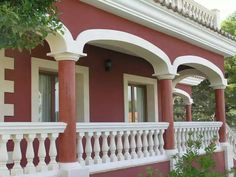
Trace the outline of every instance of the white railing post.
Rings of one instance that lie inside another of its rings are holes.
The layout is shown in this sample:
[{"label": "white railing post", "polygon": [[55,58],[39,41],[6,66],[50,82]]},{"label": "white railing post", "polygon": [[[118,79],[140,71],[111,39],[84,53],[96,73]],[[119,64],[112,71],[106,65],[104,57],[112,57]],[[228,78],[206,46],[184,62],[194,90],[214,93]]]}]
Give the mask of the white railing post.
[{"label": "white railing post", "polygon": [[56,140],[58,136],[58,133],[50,133],[49,135],[50,145],[49,154],[50,158],[49,167],[48,166],[49,170],[55,170],[59,168],[59,166],[57,162],[56,161],[57,151],[56,144]]},{"label": "white railing post", "polygon": [[95,164],[99,164],[102,163],[102,160],[100,156],[100,151],[101,151],[99,139],[101,135],[101,132],[94,132],[94,155],[95,153],[94,158],[94,162]]},{"label": "white railing post", "polygon": [[130,131],[125,131],[124,136],[124,154],[125,160],[127,160],[131,159],[131,158],[129,151],[130,147],[129,139]]},{"label": "white railing post", "polygon": [[111,152],[110,156],[111,162],[116,162],[117,161],[116,150],[116,143],[115,142],[116,132],[112,131],[110,133],[110,154]]},{"label": "white railing post", "polygon": [[10,135],[1,135],[0,133],[0,172],[1,172],[0,174],[7,177],[10,175],[10,171],[8,169],[6,165],[8,161],[7,145],[8,140],[10,139]]},{"label": "white railing post", "polygon": [[106,132],[102,132],[102,152],[103,156],[102,157],[102,161],[103,163],[107,163],[110,162],[110,159],[108,155],[109,148],[108,143],[108,139],[107,141],[109,134],[109,132],[105,131]]},{"label": "white railing post", "polygon": [[136,159],[137,158],[136,147],[136,142],[135,137],[137,132],[133,130],[131,132],[131,144],[130,142],[131,146],[130,144],[131,148],[131,157],[132,159]]},{"label": "white railing post", "polygon": [[155,132],[152,130],[150,130],[148,135],[148,139],[149,147],[148,145],[149,150],[149,154],[150,156],[154,156],[155,155],[154,148],[153,133]]},{"label": "white railing post", "polygon": [[81,165],[85,165],[85,160],[84,162],[83,155],[84,151],[83,144],[82,139],[83,141],[84,133],[83,132],[79,132],[77,135],[77,149],[78,157],[78,161],[80,164]]},{"label": "white railing post", "polygon": [[148,157],[149,156],[148,149],[148,145],[147,134],[147,130],[144,130],[143,133],[143,149],[144,157]]},{"label": "white railing post", "polygon": [[33,162],[34,158],[34,149],[33,144],[35,137],[36,139],[36,134],[27,134],[26,133],[25,138],[27,142],[27,149],[26,153],[27,163],[26,167],[24,169],[24,173],[27,174],[31,174],[36,172],[36,170],[35,166]]},{"label": "white railing post", "polygon": [[23,139],[23,134],[16,134],[18,135],[14,135],[13,134],[12,139],[14,143],[13,158],[14,165],[11,171],[11,175],[14,176],[22,175],[23,174],[23,170],[20,163],[22,158],[21,148],[20,144],[22,139]]},{"label": "white railing post", "polygon": [[45,145],[45,141],[47,137],[47,134],[39,134],[38,133],[37,138],[39,141],[39,148],[38,150],[39,162],[36,168],[38,172],[43,172],[48,170],[47,166],[45,162],[46,152]]},{"label": "white railing post", "polygon": [[159,144],[160,146],[158,135],[160,132],[159,130],[155,130],[154,133],[154,152],[156,156],[160,155]]},{"label": "white railing post", "polygon": [[122,152],[123,148],[123,144],[122,140],[123,132],[119,131],[118,130],[117,139],[117,155],[118,161],[120,161],[124,160],[124,156]]},{"label": "white railing post", "polygon": [[85,161],[86,165],[90,165],[93,164],[93,160],[91,156],[92,154],[92,145],[91,140],[92,136],[92,132],[86,132],[85,135],[86,140],[86,144],[85,149],[86,157]]},{"label": "white railing post", "polygon": [[138,130],[137,135],[137,152],[138,158],[143,158],[144,154],[143,156],[142,147],[142,130]]}]

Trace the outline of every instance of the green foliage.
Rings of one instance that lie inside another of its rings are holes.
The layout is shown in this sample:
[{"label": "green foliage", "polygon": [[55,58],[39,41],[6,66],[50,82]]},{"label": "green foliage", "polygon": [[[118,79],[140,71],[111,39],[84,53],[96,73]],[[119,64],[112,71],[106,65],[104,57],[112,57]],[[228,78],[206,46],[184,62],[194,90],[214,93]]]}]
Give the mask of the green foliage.
[{"label": "green foliage", "polygon": [[0,49],[5,48],[16,48],[21,50],[24,49],[30,50],[37,46],[38,44],[42,44],[43,41],[49,33],[54,33],[62,28],[62,25],[59,20],[58,15],[57,9],[54,3],[58,1],[56,0],[12,0],[0,0]]},{"label": "green foliage", "polygon": [[[216,163],[213,158],[213,154],[216,149],[215,140],[214,138],[211,143],[206,147],[205,148],[205,154],[201,156],[199,152],[202,146],[202,137],[200,136],[198,140],[193,141],[191,137],[192,137],[192,134],[189,134],[189,139],[187,142],[187,148],[186,153],[182,155],[178,154],[172,157],[175,162],[175,169],[170,172],[167,177],[227,177],[230,173],[234,172],[223,172],[225,173],[216,172],[215,165]],[[152,168],[148,168],[145,175],[141,174],[137,177],[161,177],[160,173],[158,173],[158,170],[153,170]]]},{"label": "green foliage", "polygon": [[174,120],[177,121],[185,121],[185,114],[186,116],[185,106],[182,98],[178,96],[175,96],[173,110],[174,108]]},{"label": "green foliage", "polygon": [[208,80],[204,80],[197,86],[193,86],[192,89],[192,96],[194,103],[192,107],[192,116],[193,120],[201,121],[205,121],[214,120],[215,112],[215,99],[214,90],[210,87],[209,86],[210,84]]},{"label": "green foliage", "polygon": [[[236,56],[232,57],[230,57],[225,59],[225,70],[227,74],[228,72],[228,87],[227,87],[225,92],[226,102],[226,109],[227,123],[231,125],[232,126],[236,126],[236,101],[235,103],[236,97]],[[230,16],[223,22],[222,23],[222,29],[227,32],[231,34],[236,36],[236,12],[235,12]]]}]

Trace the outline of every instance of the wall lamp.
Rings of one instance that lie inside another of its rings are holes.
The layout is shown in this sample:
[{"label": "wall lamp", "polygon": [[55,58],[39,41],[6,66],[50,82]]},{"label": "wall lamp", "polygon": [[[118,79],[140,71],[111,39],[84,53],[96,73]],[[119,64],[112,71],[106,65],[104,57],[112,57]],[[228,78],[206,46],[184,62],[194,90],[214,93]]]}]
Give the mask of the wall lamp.
[{"label": "wall lamp", "polygon": [[112,67],[112,60],[110,59],[106,59],[104,63],[105,71],[111,71]]}]

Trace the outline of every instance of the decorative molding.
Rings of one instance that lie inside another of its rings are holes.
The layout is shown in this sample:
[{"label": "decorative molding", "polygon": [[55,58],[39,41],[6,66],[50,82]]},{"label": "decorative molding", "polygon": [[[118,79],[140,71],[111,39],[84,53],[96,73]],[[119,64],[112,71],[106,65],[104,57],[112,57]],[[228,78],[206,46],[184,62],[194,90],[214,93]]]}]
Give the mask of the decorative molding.
[{"label": "decorative molding", "polygon": [[5,104],[4,99],[5,101],[5,93],[14,93],[14,81],[5,80],[5,69],[9,69],[14,70],[14,58],[5,57],[5,50],[0,50],[0,109],[0,122],[4,122],[4,116],[14,116],[14,104]]},{"label": "decorative molding", "polygon": [[[189,66],[197,70],[197,72],[200,72],[204,75],[199,75],[205,77],[210,81],[211,85],[210,86],[212,87],[220,85],[221,86],[227,86],[227,79],[224,78],[224,74],[223,73],[215,64],[204,58],[196,56],[188,55],[186,56],[181,56],[175,59],[173,65],[175,71],[177,74],[177,70],[180,65],[184,65]],[[189,74],[188,75],[189,77]]]},{"label": "decorative molding", "polygon": [[79,60],[80,57],[84,57],[88,55],[84,54],[81,54],[69,52],[62,52],[58,53],[48,53],[47,55],[55,58],[56,61],[61,61],[70,60],[75,61],[75,62]]},{"label": "decorative molding", "polygon": [[[81,66],[76,65],[76,87],[77,92],[76,94],[78,99],[77,100],[77,121],[80,122],[89,122],[90,117],[89,112],[90,114],[89,107],[89,70],[87,67]],[[51,61],[43,59],[35,58],[31,58],[31,95],[32,103],[31,101],[32,115],[31,113],[32,122],[38,122],[39,112],[38,92],[39,88],[39,70],[43,71],[58,72],[58,62],[54,61]]]},{"label": "decorative molding", "polygon": [[162,50],[153,44],[148,41],[144,39],[129,33],[121,31],[105,29],[90,29],[82,32],[77,36],[76,41],[78,48],[79,53],[82,53],[84,49],[85,44],[89,43],[93,44],[94,43],[104,45],[104,44],[125,49],[125,50],[135,54],[135,55],[140,57],[147,61],[153,66],[154,72],[155,73],[159,75],[162,74],[173,74],[173,67],[169,58]]},{"label": "decorative molding", "polygon": [[177,76],[174,74],[153,74],[153,76],[155,76],[160,80],[172,80]]},{"label": "decorative molding", "polygon": [[188,77],[180,81],[180,82],[178,83],[192,86],[196,86],[200,84],[205,78],[201,77],[203,78],[199,78],[192,76],[194,77],[190,76],[192,77]]},{"label": "decorative molding", "polygon": [[158,104],[157,83],[157,79],[150,78],[141,76],[126,74],[123,75],[124,94],[124,112],[125,122],[128,122],[128,84],[131,83],[142,84],[147,86],[147,97],[148,103],[147,101],[147,106],[148,118],[147,116],[148,121],[153,122],[158,122]]},{"label": "decorative molding", "polygon": [[193,104],[193,100],[189,94],[189,93],[186,92],[186,91],[179,89],[175,89],[177,88],[173,89],[173,94],[181,97],[182,98],[183,98],[185,106],[186,105],[192,105]]},{"label": "decorative molding", "polygon": [[223,36],[217,32],[212,31],[212,30],[197,23],[183,16],[173,12],[151,0],[131,0],[127,1],[119,0],[114,1],[108,0],[80,0],[86,3],[121,17],[156,30],[162,32],[190,43],[200,47],[225,56],[232,56],[236,54],[236,42]]}]

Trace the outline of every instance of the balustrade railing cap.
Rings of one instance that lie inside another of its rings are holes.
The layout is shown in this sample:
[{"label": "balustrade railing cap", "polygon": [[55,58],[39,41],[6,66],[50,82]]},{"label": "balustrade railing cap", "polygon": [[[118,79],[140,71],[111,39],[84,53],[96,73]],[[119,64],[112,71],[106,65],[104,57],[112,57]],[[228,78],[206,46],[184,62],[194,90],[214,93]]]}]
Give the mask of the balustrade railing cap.
[{"label": "balustrade railing cap", "polygon": [[62,122],[8,122],[2,122],[4,123],[0,123],[0,135],[3,134],[28,134],[33,133],[37,134],[44,133],[63,133],[65,129],[67,124]]}]

